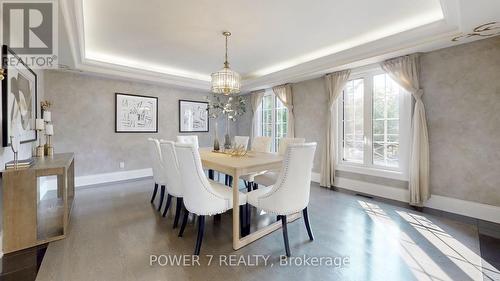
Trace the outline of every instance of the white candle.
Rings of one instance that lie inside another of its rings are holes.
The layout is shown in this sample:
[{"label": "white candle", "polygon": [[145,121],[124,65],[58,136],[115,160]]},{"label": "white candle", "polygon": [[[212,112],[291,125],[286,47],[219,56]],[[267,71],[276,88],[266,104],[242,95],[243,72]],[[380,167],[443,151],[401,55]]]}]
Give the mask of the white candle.
[{"label": "white candle", "polygon": [[51,112],[49,111],[44,111],[43,116],[43,117],[46,123],[47,122],[51,122]]},{"label": "white candle", "polygon": [[45,126],[45,123],[43,119],[36,119],[36,130],[43,130]]},{"label": "white candle", "polygon": [[51,124],[47,124],[45,127],[45,131],[46,135],[47,135],[51,136],[54,135],[53,125]]}]

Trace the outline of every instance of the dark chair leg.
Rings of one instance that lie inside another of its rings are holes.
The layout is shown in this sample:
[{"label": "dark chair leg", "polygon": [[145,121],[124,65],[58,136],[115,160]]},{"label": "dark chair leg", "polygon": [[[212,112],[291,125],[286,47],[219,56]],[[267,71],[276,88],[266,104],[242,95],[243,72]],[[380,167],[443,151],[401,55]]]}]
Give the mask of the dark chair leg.
[{"label": "dark chair leg", "polygon": [[154,189],[151,200],[150,202],[153,203],[157,193],[158,189],[158,184],[156,183],[155,182]]},{"label": "dark chair leg", "polygon": [[204,232],[205,222],[205,216],[201,215],[198,218],[198,233],[197,238],[194,255],[199,255],[201,247]]},{"label": "dark chair leg", "polygon": [[258,188],[258,184],[254,182],[253,185],[253,190],[257,190]]},{"label": "dark chair leg", "polygon": [[189,211],[184,207],[184,213],[182,222],[179,234],[177,235],[180,237],[182,237],[188,220],[189,215]]},{"label": "dark chair leg", "polygon": [[230,186],[232,186],[232,176],[228,175],[225,175],[225,185]]},{"label": "dark chair leg", "polygon": [[303,210],[303,214],[304,220],[309,237],[309,238],[312,242],[314,239],[314,237],[311,228],[308,215],[307,208],[307,207]]},{"label": "dark chair leg", "polygon": [[239,208],[240,226],[240,231],[241,237],[247,236],[246,235],[246,221],[247,215],[246,217],[245,207],[244,205],[240,205]]},{"label": "dark chair leg", "polygon": [[251,216],[251,207],[248,203],[245,205],[246,211],[246,227],[245,231],[246,235],[248,235],[250,234]]},{"label": "dark chair leg", "polygon": [[287,219],[285,215],[281,215],[283,216],[280,216],[282,223],[283,237],[285,245],[286,256],[289,257],[290,257],[290,252],[288,236],[287,227]]},{"label": "dark chair leg", "polygon": [[163,212],[162,216],[165,217],[169,208],[171,204],[172,195],[168,194],[167,197],[166,205]]},{"label": "dark chair leg", "polygon": [[178,222],[179,220],[180,214],[183,204],[183,199],[179,197],[177,199],[176,209],[176,213],[175,214],[173,227],[174,229],[178,226]]},{"label": "dark chair leg", "polygon": [[158,207],[158,211],[162,210],[161,209],[161,207],[163,203],[165,192],[165,187],[163,184],[161,187],[160,197],[160,201]]},{"label": "dark chair leg", "polygon": [[221,220],[221,214],[218,214],[214,215],[214,223],[219,223]]},{"label": "dark chair leg", "polygon": [[279,215],[276,216],[276,221],[280,221],[281,220],[281,216]]},{"label": "dark chair leg", "polygon": [[251,192],[252,191],[252,187],[253,183],[251,182],[247,182],[245,183],[247,188],[247,192]]}]

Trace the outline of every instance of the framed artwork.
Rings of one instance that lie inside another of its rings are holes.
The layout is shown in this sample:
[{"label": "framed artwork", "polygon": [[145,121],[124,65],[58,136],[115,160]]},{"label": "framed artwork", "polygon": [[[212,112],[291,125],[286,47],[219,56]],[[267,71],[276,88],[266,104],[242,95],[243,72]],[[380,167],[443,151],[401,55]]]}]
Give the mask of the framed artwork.
[{"label": "framed artwork", "polygon": [[[5,72],[1,87],[2,95],[2,132],[3,146],[6,147],[10,145],[10,136],[17,136],[21,143],[33,142],[37,140],[37,133],[35,129],[35,121],[37,114],[37,76],[8,46],[2,45],[2,66]],[[6,62],[16,62],[9,64]]]},{"label": "framed artwork", "polygon": [[158,97],[152,97],[119,93],[115,93],[115,133],[158,133]]},{"label": "framed artwork", "polygon": [[204,102],[185,100],[179,100],[179,133],[200,132],[208,132],[209,130],[208,102]]}]

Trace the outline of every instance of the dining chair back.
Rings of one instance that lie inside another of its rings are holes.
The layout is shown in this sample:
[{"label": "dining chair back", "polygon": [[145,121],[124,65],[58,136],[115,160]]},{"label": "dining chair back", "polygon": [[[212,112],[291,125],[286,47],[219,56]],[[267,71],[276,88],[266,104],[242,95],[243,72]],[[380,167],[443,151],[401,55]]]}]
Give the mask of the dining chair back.
[{"label": "dining chair back", "polygon": [[268,211],[282,215],[288,215],[302,210],[308,205],[310,192],[311,178],[314,156],[316,148],[316,143],[292,143],[288,145],[284,157],[282,169],[278,175],[278,178],[268,196],[260,198],[260,207]]},{"label": "dining chair back", "polygon": [[178,135],[177,138],[177,142],[182,143],[190,143],[194,144],[196,149],[200,148],[199,147],[198,136],[196,135]]},{"label": "dining chair back", "polygon": [[278,152],[280,155],[284,155],[286,151],[289,144],[302,143],[306,142],[304,138],[281,138],[278,145]]},{"label": "dining chair back", "polygon": [[166,176],[167,188],[167,192],[171,195],[175,197],[183,197],[183,187],[180,175],[177,157],[175,151],[175,143],[172,141],[160,140],[161,154],[163,158],[163,166],[162,173]]},{"label": "dining chair back", "polygon": [[253,140],[251,148],[252,151],[261,152],[271,152],[272,137],[258,136],[256,136]]},{"label": "dining chair back", "polygon": [[187,210],[198,215],[210,215],[223,212],[231,208],[228,201],[218,196],[217,192],[214,191],[203,170],[199,153],[193,144],[181,143],[175,143],[175,151],[178,159],[180,176],[184,187],[184,203]]},{"label": "dining chair back", "polygon": [[153,203],[156,197],[159,185],[161,189],[159,201],[158,210],[159,212],[163,203],[165,191],[166,179],[165,175],[163,172],[163,161],[160,148],[159,141],[158,139],[148,138],[150,154],[153,173],[154,183],[155,181],[154,190],[150,202]]}]

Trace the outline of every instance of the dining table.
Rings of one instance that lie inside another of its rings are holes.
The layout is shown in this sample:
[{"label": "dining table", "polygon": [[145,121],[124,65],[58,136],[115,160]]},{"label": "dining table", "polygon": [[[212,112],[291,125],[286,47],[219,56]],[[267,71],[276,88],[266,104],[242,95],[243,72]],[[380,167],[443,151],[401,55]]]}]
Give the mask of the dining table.
[{"label": "dining table", "polygon": [[[276,230],[281,228],[282,224],[279,220],[265,227],[259,229],[242,237],[240,232],[239,195],[239,178],[242,176],[269,171],[275,171],[281,169],[283,161],[283,156],[276,153],[271,153],[248,151],[245,155],[239,156],[233,155],[226,153],[213,151],[212,148],[200,148],[199,151],[203,169],[216,171],[233,177],[232,183],[233,203],[232,213],[233,249],[237,250],[271,233]],[[287,217],[287,222],[291,222],[301,217],[300,212]]]}]

